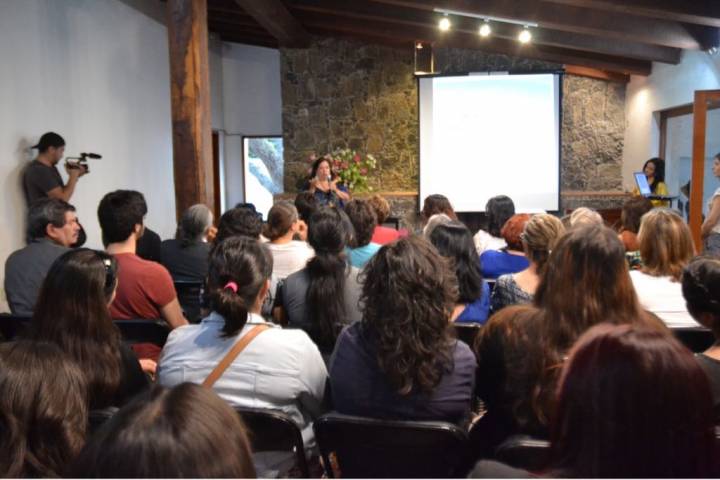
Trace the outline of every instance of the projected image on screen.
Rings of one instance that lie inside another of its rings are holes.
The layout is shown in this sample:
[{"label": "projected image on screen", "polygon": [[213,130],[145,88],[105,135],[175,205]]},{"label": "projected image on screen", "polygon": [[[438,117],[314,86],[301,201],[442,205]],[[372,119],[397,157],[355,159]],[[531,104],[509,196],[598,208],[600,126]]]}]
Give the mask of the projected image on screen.
[{"label": "projected image on screen", "polygon": [[557,210],[559,193],[559,77],[553,74],[495,75],[420,78],[420,198],[437,193],[447,196],[457,211],[483,211],[488,198],[502,194],[510,196],[515,202],[517,211]]},{"label": "projected image on screen", "polygon": [[262,213],[264,219],[268,218],[267,214],[273,204],[273,196],[283,192],[283,147],[282,136],[272,137],[243,137],[243,143],[244,183],[245,201],[255,205],[258,212]]}]

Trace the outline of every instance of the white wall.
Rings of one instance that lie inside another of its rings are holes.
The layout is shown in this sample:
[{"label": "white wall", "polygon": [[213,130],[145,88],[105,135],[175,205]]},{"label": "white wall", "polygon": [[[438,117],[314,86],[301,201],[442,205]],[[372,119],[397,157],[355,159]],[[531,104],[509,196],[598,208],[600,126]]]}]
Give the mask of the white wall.
[{"label": "white wall", "polygon": [[224,134],[224,152],[226,199],[226,205],[230,207],[243,200],[242,135],[282,135],[282,118],[279,50],[224,42],[222,55],[222,74]]},{"label": "white wall", "polygon": [[634,187],[633,172],[639,171],[646,160],[658,155],[659,143],[659,117],[655,112],[665,109],[693,102],[694,90],[720,89],[720,57],[697,51],[684,51],[681,64],[675,65],[653,63],[652,73],[649,77],[633,76],[627,88],[626,103],[626,126],[623,156],[623,181],[625,189],[630,190]]},{"label": "white wall", "polygon": [[[20,171],[34,153],[28,149],[44,131],[56,131],[66,138],[68,155],[85,151],[100,152],[104,159],[91,163],[91,174],[81,178],[71,202],[77,207],[79,216],[88,234],[88,247],[101,248],[96,209],[100,198],[109,191],[121,188],[135,189],[144,193],[149,207],[146,223],[163,237],[171,236],[175,230],[168,45],[166,27],[156,19],[164,17],[163,3],[143,1],[144,9],[155,9],[156,15],[150,16],[131,6],[130,0],[1,0],[0,5],[0,174],[2,181],[0,213],[0,267],[9,253],[23,246],[25,207],[20,185]],[[3,267],[0,271],[0,286],[4,277]]]}]

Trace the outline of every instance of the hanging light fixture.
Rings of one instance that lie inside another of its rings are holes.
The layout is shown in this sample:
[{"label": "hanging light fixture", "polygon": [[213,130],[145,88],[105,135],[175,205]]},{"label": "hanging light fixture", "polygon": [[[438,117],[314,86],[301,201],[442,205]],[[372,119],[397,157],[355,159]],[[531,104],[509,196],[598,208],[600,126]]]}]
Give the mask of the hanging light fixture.
[{"label": "hanging light fixture", "polygon": [[488,37],[492,32],[491,26],[487,20],[485,20],[480,26],[478,32],[481,37]]},{"label": "hanging light fixture", "polygon": [[518,41],[523,44],[525,44],[529,43],[532,39],[532,35],[528,27],[526,26],[525,26],[518,36]]}]

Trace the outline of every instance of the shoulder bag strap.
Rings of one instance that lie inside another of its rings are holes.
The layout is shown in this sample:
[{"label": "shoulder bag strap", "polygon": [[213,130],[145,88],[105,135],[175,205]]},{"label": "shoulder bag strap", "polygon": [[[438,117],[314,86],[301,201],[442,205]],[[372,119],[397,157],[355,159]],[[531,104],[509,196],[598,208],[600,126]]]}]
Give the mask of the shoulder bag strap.
[{"label": "shoulder bag strap", "polygon": [[221,377],[224,372],[235,359],[247,346],[256,336],[271,327],[265,324],[261,324],[256,326],[240,339],[224,357],[203,382],[202,386],[210,388]]}]

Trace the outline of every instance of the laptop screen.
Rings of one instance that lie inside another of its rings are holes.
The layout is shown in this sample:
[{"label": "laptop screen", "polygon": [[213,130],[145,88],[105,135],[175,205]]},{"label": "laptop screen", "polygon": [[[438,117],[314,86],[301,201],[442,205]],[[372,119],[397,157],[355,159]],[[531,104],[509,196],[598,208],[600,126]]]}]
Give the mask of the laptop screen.
[{"label": "laptop screen", "polygon": [[646,175],[642,172],[635,172],[634,174],[636,183],[641,196],[647,196],[651,195],[651,191]]}]

